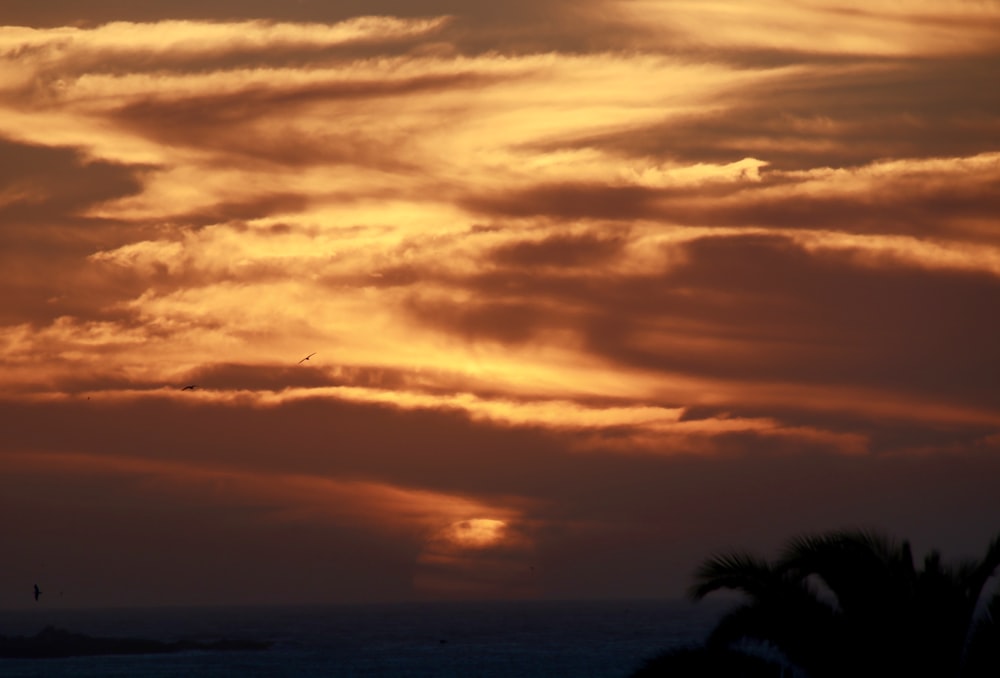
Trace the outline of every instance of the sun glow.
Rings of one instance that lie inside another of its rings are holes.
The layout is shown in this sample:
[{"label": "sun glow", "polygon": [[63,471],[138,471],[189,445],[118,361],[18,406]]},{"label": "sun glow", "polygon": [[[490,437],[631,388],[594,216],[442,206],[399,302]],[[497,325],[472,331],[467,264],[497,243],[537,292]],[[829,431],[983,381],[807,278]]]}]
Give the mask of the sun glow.
[{"label": "sun glow", "polygon": [[417,560],[413,583],[414,590],[418,595],[436,598],[520,598],[536,596],[538,582],[533,578],[531,564],[535,559],[533,538],[522,516],[509,521],[487,518],[473,518],[452,522],[431,535]]},{"label": "sun glow", "polygon": [[504,521],[493,519],[478,518],[460,521],[452,524],[446,529],[444,537],[457,546],[468,548],[481,548],[496,545],[504,539],[507,525]]}]

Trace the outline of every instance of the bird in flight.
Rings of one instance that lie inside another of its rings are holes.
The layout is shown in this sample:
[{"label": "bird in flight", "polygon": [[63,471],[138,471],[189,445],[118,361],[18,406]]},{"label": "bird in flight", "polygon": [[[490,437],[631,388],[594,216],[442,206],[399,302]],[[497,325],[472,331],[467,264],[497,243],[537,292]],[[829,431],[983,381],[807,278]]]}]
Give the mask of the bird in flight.
[{"label": "bird in flight", "polygon": [[180,390],[184,391],[189,390],[195,390],[197,387],[197,385],[193,384],[185,386]]},{"label": "bird in flight", "polygon": [[36,602],[38,601],[40,596],[42,593],[37,584],[35,584],[34,587],[34,598]]},{"label": "bird in flight", "polygon": [[308,355],[299,361],[298,362],[297,364],[301,364],[303,362],[307,361],[314,355],[316,355],[316,351]]}]

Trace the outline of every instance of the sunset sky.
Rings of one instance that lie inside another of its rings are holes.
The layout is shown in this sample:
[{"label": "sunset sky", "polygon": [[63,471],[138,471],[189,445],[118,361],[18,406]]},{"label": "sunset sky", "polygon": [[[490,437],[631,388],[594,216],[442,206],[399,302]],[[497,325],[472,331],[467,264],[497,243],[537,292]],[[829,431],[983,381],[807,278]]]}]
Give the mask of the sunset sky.
[{"label": "sunset sky", "polygon": [[457,598],[675,597],[683,594],[698,563],[712,552],[743,547],[767,555],[796,534],[843,527],[874,527],[953,557],[977,554],[1000,527],[1000,0],[514,0],[498,3],[445,0],[95,0],[3,0],[0,20],[0,607],[29,606],[34,582],[50,606],[335,602]]}]

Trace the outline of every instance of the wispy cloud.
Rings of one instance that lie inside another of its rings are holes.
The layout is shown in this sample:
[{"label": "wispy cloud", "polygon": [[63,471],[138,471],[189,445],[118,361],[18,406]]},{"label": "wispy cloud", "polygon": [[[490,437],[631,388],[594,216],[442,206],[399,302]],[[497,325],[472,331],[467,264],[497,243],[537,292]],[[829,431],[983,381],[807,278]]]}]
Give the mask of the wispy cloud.
[{"label": "wispy cloud", "polygon": [[828,0],[798,0],[790,3],[769,0],[747,3],[726,0],[706,2],[687,1],[623,0],[617,6],[636,23],[653,24],[688,48],[784,50],[809,54],[897,56],[981,52],[995,50],[994,39],[1000,18],[1000,9],[992,2],[936,2],[932,0],[918,0],[904,5],[888,0],[868,3],[862,8]]},{"label": "wispy cloud", "polygon": [[[0,27],[0,394],[25,421],[59,421],[82,439],[32,437],[25,427],[0,452],[37,475],[43,466],[85,466],[128,485],[153,475],[208,500],[301,516],[330,508],[337,530],[377,524],[423,533],[409,543],[431,589],[448,577],[497,590],[533,591],[522,579],[524,558],[545,556],[545,534],[575,539],[638,521],[656,500],[643,474],[794,459],[802,473],[812,464],[992,454],[998,425],[996,347],[1000,341],[998,6],[995,2],[869,2],[863,9],[817,0],[739,3],[640,0],[510,2],[504,9],[427,1],[307,9],[286,3],[259,17],[233,3],[180,12],[154,2],[118,15],[101,5],[89,20],[70,26],[60,2],[38,15],[19,5],[23,25]],[[468,562],[448,537],[453,526],[472,519],[506,521],[512,540]],[[184,454],[170,462],[137,421],[184,448],[162,423],[180,416],[209,441],[193,443],[201,463]],[[606,476],[618,484],[605,504],[584,497]],[[323,422],[333,422],[343,448],[327,454]],[[133,466],[117,436],[143,441]],[[245,429],[242,460],[225,431]],[[500,574],[480,581],[468,573],[469,562]]]}]

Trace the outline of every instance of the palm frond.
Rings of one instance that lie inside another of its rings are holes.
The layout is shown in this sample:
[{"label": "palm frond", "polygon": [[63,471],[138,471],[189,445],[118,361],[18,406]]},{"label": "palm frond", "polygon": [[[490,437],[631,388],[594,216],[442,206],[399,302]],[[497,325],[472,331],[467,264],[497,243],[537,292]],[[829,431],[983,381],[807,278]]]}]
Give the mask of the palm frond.
[{"label": "palm frond", "polygon": [[841,608],[861,616],[870,616],[892,608],[898,601],[909,597],[916,576],[910,547],[907,542],[898,543],[877,531],[856,529],[835,531],[818,535],[800,536],[789,541],[777,566],[779,570],[803,579],[815,576],[831,591]]},{"label": "palm frond", "polygon": [[991,599],[986,607],[985,612],[973,627],[967,647],[962,675],[971,678],[994,678],[1000,674],[1000,593],[996,593]]},{"label": "palm frond", "polygon": [[988,546],[986,552],[975,568],[970,572],[967,580],[968,594],[970,601],[975,605],[981,596],[986,583],[996,572],[1000,565],[1000,534],[997,534]]},{"label": "palm frond", "polygon": [[[744,552],[712,555],[698,567],[690,594],[697,600],[716,590],[727,589],[747,594],[749,600],[722,617],[709,642],[718,647],[729,647],[741,641],[763,642],[777,649],[815,678],[853,675],[961,675],[965,678],[1000,676],[1000,592],[994,591],[984,614],[977,616],[986,584],[1000,570],[1000,533],[990,542],[983,557],[956,563],[946,562],[937,550],[930,551],[917,569],[908,541],[896,541],[875,530],[850,529],[796,537],[788,542],[779,558],[772,562]],[[826,599],[824,587],[835,597],[835,604]]]},{"label": "palm frond", "polygon": [[754,596],[771,585],[776,575],[770,565],[765,560],[750,554],[739,552],[714,555],[702,563],[695,572],[695,583],[688,592],[697,601],[714,591],[722,589],[738,590]]}]

